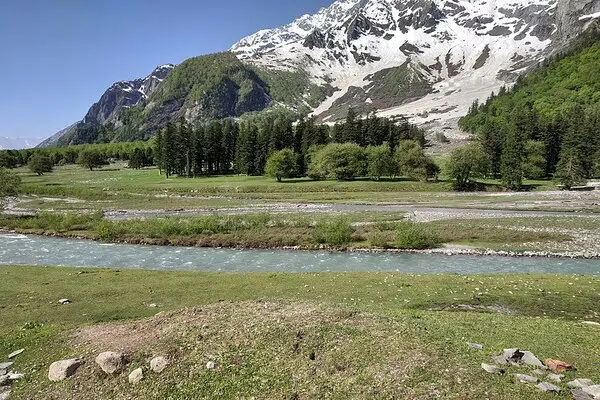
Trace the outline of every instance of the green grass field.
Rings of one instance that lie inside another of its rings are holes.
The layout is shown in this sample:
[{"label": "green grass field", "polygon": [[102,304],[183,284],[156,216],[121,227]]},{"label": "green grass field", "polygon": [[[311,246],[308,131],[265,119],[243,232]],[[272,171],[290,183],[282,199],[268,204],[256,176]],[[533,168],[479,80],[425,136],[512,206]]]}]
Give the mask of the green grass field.
[{"label": "green grass field", "polygon": [[[551,357],[575,363],[579,371],[568,373],[567,378],[585,377],[600,381],[598,328],[581,324],[582,320],[600,321],[596,305],[600,299],[600,278],[582,276],[460,276],[408,275],[385,273],[315,274],[223,274],[145,271],[87,270],[14,266],[0,269],[0,355],[25,347],[25,352],[16,358],[14,368],[25,373],[26,378],[13,386],[13,398],[136,399],[244,398],[281,399],[342,399],[403,398],[482,399],[545,399],[553,396],[538,393],[534,387],[513,384],[511,376],[498,377],[485,374],[479,366],[504,348],[517,347],[531,350],[541,358]],[[131,354],[131,362],[123,374],[105,378],[95,370],[93,359],[99,351],[125,350]],[[64,357],[83,357],[87,362],[74,377],[60,384],[50,384],[45,376],[50,363]],[[127,384],[127,372],[139,366],[147,366],[147,359],[161,353],[171,358],[172,366],[160,377],[146,371],[147,378],[135,387]],[[467,348],[467,341],[485,345],[484,351]],[[212,372],[203,368],[207,361],[215,361],[219,367]],[[58,298],[70,298],[72,304],[60,306]],[[510,372],[528,372],[527,368],[513,367]]]}]

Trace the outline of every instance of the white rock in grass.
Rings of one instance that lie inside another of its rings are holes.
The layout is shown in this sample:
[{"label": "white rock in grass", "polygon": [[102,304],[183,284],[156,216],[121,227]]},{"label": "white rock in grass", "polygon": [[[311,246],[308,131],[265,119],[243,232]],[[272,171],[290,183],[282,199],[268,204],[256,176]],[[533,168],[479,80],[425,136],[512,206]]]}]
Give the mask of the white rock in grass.
[{"label": "white rock in grass", "polygon": [[537,378],[529,375],[521,374],[514,374],[515,379],[523,383],[538,383],[540,380]]},{"label": "white rock in grass", "polygon": [[216,369],[216,365],[215,362],[211,361],[209,361],[208,363],[207,361],[206,368],[208,370],[212,370]]},{"label": "white rock in grass", "polygon": [[10,390],[2,391],[0,389],[0,400],[8,400],[10,398],[11,392]]},{"label": "white rock in grass", "polygon": [[491,374],[501,375],[505,372],[502,369],[494,365],[493,365],[482,363],[481,365],[482,369]]},{"label": "white rock in grass", "polygon": [[564,378],[564,375],[560,374],[549,374],[548,376],[547,374],[547,379],[551,380],[558,383],[561,383],[563,378]]},{"label": "white rock in grass", "polygon": [[8,358],[11,359],[19,355],[25,351],[25,349],[21,349],[17,350],[8,355]]},{"label": "white rock in grass", "polygon": [[49,368],[48,377],[49,380],[54,382],[61,381],[68,378],[75,374],[76,370],[82,365],[82,361],[79,359],[71,359],[67,360],[62,360],[52,363]]},{"label": "white rock in grass", "polygon": [[13,364],[13,362],[2,362],[4,363],[0,363],[0,370],[8,370]]},{"label": "white rock in grass", "polygon": [[158,356],[158,357],[153,358],[150,363],[150,367],[153,372],[157,373],[161,373],[168,367],[169,363],[169,362],[166,358],[162,356]]},{"label": "white rock in grass", "polygon": [[600,399],[600,385],[594,385],[592,386],[588,386],[583,388],[582,390],[586,393],[593,397],[595,399]]},{"label": "white rock in grass", "polygon": [[537,385],[537,387],[541,392],[559,393],[561,389],[555,385],[552,384],[547,382],[542,382]]},{"label": "white rock in grass", "polygon": [[105,373],[110,374],[118,373],[123,369],[124,365],[124,358],[123,354],[114,352],[103,352],[96,357],[95,362]]},{"label": "white rock in grass", "polygon": [[592,380],[584,378],[580,378],[569,382],[567,384],[568,387],[574,389],[582,389],[589,386],[593,386],[594,384]]},{"label": "white rock in grass", "polygon": [[136,369],[130,373],[128,379],[131,384],[136,384],[140,382],[143,378],[143,372],[142,368],[137,368],[139,369]]},{"label": "white rock in grass", "polygon": [[64,298],[65,299],[60,299],[58,302],[59,304],[64,305],[70,304],[72,302],[68,299]]}]

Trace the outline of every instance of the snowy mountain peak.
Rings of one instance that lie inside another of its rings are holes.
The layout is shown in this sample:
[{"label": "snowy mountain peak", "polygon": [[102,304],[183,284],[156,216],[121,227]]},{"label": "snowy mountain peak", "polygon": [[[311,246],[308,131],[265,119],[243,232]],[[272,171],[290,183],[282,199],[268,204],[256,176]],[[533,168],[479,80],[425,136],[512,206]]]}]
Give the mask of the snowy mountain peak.
[{"label": "snowy mountain peak", "polygon": [[600,10],[600,2],[596,0],[340,0],[314,14],[304,16],[280,28],[260,31],[236,43],[231,50],[241,59],[261,67],[278,70],[301,70],[308,73],[314,83],[329,88],[334,94],[314,111],[325,121],[342,117],[349,105],[362,112],[378,111],[382,115],[413,115],[420,122],[458,117],[465,112],[473,100],[487,97],[491,92],[513,82],[517,76],[542,60],[557,47],[552,45],[560,39],[563,13],[557,18],[557,7],[571,9],[570,3],[577,3],[581,10],[587,12],[581,23],[569,18],[569,24],[576,30],[583,26],[589,16]]}]

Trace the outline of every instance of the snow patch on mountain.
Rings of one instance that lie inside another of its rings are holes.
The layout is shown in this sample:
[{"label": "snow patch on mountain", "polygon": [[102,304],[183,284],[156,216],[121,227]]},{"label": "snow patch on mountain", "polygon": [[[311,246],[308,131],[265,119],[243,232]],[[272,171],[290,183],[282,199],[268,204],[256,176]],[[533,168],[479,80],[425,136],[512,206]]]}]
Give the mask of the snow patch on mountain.
[{"label": "snow patch on mountain", "polygon": [[558,0],[340,0],[312,15],[306,15],[283,27],[259,32],[236,43],[231,50],[241,59],[261,67],[278,70],[302,70],[308,72],[315,84],[332,86],[336,92],[313,111],[325,121],[340,119],[343,107],[354,106],[362,112],[376,111],[385,116],[409,115],[417,118],[418,122],[454,118],[465,113],[474,99],[484,99],[502,86],[514,82],[517,76],[546,57],[550,51],[557,28],[554,18]]}]

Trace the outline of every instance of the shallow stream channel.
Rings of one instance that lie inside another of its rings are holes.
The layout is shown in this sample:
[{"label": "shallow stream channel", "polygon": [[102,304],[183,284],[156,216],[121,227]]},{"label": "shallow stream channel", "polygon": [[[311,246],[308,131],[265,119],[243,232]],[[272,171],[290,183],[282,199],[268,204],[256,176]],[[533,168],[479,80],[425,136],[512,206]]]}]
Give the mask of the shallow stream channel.
[{"label": "shallow stream channel", "polygon": [[511,273],[600,275],[600,260],[569,259],[563,258],[519,257],[449,256],[441,254],[415,253],[367,253],[311,251],[263,250],[248,250],[109,244],[83,240],[12,234],[0,234],[0,265],[28,265],[74,267],[85,267],[212,272],[351,272],[362,271],[431,274],[453,273],[458,274],[490,274]]}]

